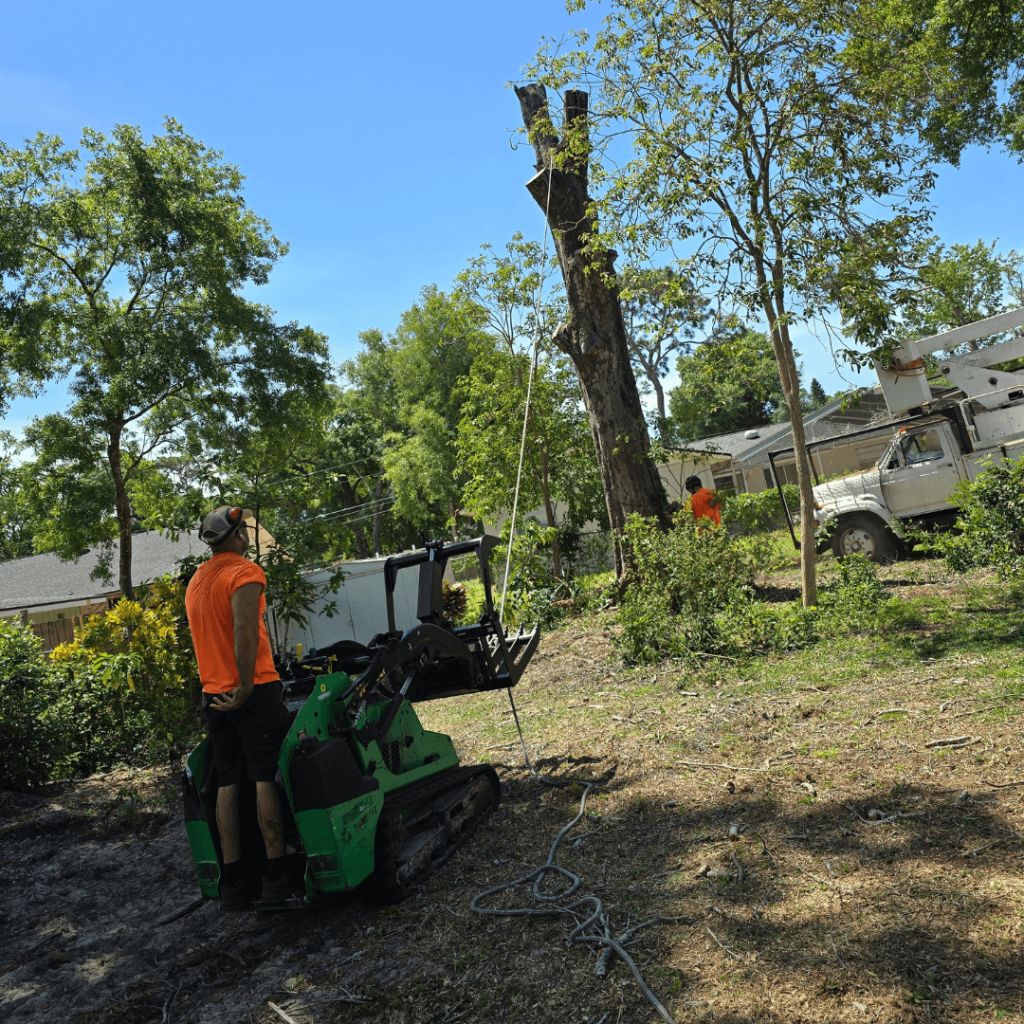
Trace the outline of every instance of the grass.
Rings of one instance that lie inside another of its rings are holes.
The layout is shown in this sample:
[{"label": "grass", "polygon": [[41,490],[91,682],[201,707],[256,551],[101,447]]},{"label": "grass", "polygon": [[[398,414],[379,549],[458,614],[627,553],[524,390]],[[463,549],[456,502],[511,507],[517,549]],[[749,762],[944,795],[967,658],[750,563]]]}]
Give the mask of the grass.
[{"label": "grass", "polygon": [[[1024,888],[1021,878],[1020,789],[997,787],[1024,777],[1020,730],[1024,611],[988,573],[952,579],[936,564],[920,561],[882,571],[887,603],[879,619],[865,618],[864,628],[789,654],[688,670],[673,664],[627,670],[616,661],[610,613],[575,619],[548,635],[515,696],[529,754],[541,771],[567,779],[602,778],[606,787],[591,805],[605,822],[576,852],[570,834],[559,857],[591,886],[610,892],[623,928],[627,915],[688,917],[691,924],[656,926],[641,934],[638,957],[648,981],[679,1019],[799,1021],[992,1020],[995,1010],[1024,1014],[1019,981]],[[479,850],[484,864],[491,848],[514,849],[523,865],[542,863],[551,840],[574,810],[575,796],[538,786],[525,770],[505,695],[421,706],[424,722],[454,736],[466,761],[496,761],[510,793],[492,847]],[[609,1013],[611,1019],[655,1019],[621,966],[612,984],[594,980],[586,952],[565,954],[556,973],[564,998],[531,1016],[504,999],[505,1016],[466,1019],[555,1020]],[[509,940],[487,937],[495,950],[511,954],[517,986],[545,990],[518,948],[551,933],[551,925],[536,918]],[[694,877],[702,861],[733,875],[731,882]],[[929,740],[969,735],[965,746],[928,748]],[[782,573],[769,581],[780,592],[796,584]],[[727,837],[734,822],[743,828],[738,844]],[[470,915],[466,933],[483,937]]]}]

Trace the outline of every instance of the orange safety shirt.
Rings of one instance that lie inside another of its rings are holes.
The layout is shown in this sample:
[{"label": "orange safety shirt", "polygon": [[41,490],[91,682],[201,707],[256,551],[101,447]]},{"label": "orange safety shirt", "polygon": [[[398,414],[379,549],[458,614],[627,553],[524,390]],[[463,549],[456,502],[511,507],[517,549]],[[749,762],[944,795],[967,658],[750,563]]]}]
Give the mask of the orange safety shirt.
[{"label": "orange safety shirt", "polygon": [[258,685],[278,679],[279,674],[274,665],[269,638],[264,621],[266,577],[260,566],[233,552],[222,552],[215,555],[200,567],[189,583],[185,599],[186,611],[193,638],[200,678],[205,692],[214,693],[229,691],[238,687],[239,679],[234,652],[234,617],[231,606],[231,596],[243,585],[256,582],[263,588],[259,600],[259,633],[254,683]]},{"label": "orange safety shirt", "polygon": [[695,519],[706,518],[713,520],[716,524],[720,524],[719,502],[712,490],[705,488],[700,488],[690,497],[690,505]]}]

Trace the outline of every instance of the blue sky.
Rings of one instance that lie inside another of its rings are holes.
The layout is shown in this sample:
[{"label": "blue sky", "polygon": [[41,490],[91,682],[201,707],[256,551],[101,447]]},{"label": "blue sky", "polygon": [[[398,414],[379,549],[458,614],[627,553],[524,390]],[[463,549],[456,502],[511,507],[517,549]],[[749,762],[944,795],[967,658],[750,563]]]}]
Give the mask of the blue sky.
[{"label": "blue sky", "polygon": [[[560,0],[410,2],[329,4],[308,0],[271,4],[260,0],[152,5],[110,0],[0,0],[0,139],[13,145],[41,130],[75,143],[83,125],[107,132],[116,123],[138,124],[147,135],[159,131],[165,113],[238,165],[246,176],[246,200],[292,248],[257,295],[285,320],[298,320],[328,334],[336,359],[353,354],[360,331],[374,326],[389,332],[426,283],[446,288],[484,241],[500,245],[516,231],[540,239],[543,217],[523,187],[532,173],[532,152],[510,147],[511,131],[519,125],[518,103],[506,82],[517,79],[543,36],[560,36],[573,27],[595,27],[608,5],[569,17]],[[971,152],[960,170],[940,169],[935,230],[948,243],[1000,239],[1000,248],[1024,249],[1024,221],[1018,201],[1024,169],[1005,154]],[[807,379],[816,375],[830,392],[843,386],[825,346],[806,333],[797,337]],[[6,425],[16,429],[44,404],[18,402]]]}]

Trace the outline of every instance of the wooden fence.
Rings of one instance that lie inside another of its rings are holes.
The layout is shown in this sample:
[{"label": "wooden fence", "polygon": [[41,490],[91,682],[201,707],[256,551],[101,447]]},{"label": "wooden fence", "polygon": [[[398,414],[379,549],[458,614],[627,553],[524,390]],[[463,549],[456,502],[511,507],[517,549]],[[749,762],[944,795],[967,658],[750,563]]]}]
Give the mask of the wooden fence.
[{"label": "wooden fence", "polygon": [[74,638],[75,628],[82,626],[82,619],[79,615],[74,617],[51,621],[31,623],[33,632],[43,640],[42,651],[47,654],[62,643],[71,642]]}]

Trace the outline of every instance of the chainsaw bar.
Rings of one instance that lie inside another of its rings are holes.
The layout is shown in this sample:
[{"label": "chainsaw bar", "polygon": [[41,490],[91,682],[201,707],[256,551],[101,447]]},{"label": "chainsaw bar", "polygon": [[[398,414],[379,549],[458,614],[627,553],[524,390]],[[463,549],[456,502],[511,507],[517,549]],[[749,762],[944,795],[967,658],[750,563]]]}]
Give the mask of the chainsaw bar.
[{"label": "chainsaw bar", "polygon": [[393,792],[386,797],[378,823],[376,841],[376,867],[368,882],[368,892],[376,901],[393,902],[401,899],[445,861],[474,834],[479,825],[500,802],[500,786],[495,770],[487,765],[454,768],[438,776]]}]

